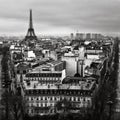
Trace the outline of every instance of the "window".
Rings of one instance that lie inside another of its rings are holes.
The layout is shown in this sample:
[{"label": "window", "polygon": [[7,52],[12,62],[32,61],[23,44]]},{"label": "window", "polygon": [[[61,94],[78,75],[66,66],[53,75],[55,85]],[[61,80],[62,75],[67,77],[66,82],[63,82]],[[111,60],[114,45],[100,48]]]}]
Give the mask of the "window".
[{"label": "window", "polygon": [[43,100],[45,100],[45,97],[43,97]]},{"label": "window", "polygon": [[73,101],[73,97],[71,97],[71,101]]},{"label": "window", "polygon": [[50,100],[52,100],[52,97],[50,97]]},{"label": "window", "polygon": [[42,100],[43,100],[42,96],[41,99]]},{"label": "window", "polygon": [[45,97],[45,100],[47,100],[47,97]]},{"label": "window", "polygon": [[49,104],[45,103],[45,107],[49,106],[47,105]]},{"label": "window", "polygon": [[54,98],[55,102],[57,99],[55,96]]},{"label": "window", "polygon": [[38,96],[36,99],[37,100],[39,100]]},{"label": "window", "polygon": [[78,97],[76,97],[76,101],[78,101]]},{"label": "window", "polygon": [[31,97],[31,100],[33,100],[33,97]]},{"label": "window", "polygon": [[73,101],[76,101],[76,97],[73,97]]},{"label": "window", "polygon": [[37,107],[39,107],[39,104],[37,102]]},{"label": "window", "polygon": [[45,103],[43,103],[43,107],[45,107]]},{"label": "window", "polygon": [[43,107],[43,104],[41,102],[41,107]]},{"label": "window", "polygon": [[41,103],[39,103],[39,107],[41,107]]}]

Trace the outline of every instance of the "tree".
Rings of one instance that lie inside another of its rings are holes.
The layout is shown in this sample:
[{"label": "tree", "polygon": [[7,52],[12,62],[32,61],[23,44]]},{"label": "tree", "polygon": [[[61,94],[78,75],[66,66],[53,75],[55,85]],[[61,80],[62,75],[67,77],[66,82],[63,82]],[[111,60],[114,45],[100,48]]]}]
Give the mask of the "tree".
[{"label": "tree", "polygon": [[72,106],[71,102],[66,99],[64,99],[62,100],[57,102],[55,106],[58,111],[61,110],[65,111],[63,112],[68,112],[72,107]]},{"label": "tree", "polygon": [[21,115],[22,110],[21,112],[23,105],[22,104],[23,100],[22,102],[22,97],[14,94],[9,93],[11,92],[5,91],[2,95],[2,104],[5,105],[6,111],[6,120],[8,120],[8,118],[10,115],[11,114],[14,118],[16,120],[20,119],[19,118],[19,112]]}]

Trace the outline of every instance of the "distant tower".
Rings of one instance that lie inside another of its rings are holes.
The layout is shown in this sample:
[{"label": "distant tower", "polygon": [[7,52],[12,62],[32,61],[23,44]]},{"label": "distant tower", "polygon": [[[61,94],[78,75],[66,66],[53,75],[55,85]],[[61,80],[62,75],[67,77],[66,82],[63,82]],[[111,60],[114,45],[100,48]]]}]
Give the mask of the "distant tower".
[{"label": "distant tower", "polygon": [[77,30],[76,37],[75,37],[78,41],[79,37],[79,34]]},{"label": "distant tower", "polygon": [[31,40],[34,41],[35,40],[36,42],[37,38],[34,31],[32,19],[32,10],[30,8],[30,15],[29,22],[29,26],[27,34],[25,37],[25,41],[26,41],[30,42]]},{"label": "distant tower", "polygon": [[70,35],[71,40],[75,39],[74,38],[74,34],[72,32]]}]

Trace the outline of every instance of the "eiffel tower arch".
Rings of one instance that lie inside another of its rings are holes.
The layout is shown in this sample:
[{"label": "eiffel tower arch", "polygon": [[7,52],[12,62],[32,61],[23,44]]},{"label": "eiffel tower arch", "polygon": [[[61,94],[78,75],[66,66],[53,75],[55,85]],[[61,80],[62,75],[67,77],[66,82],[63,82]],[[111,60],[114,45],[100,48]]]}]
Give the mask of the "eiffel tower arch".
[{"label": "eiffel tower arch", "polygon": [[30,12],[29,23],[29,27],[26,35],[24,41],[28,43],[28,44],[33,43],[34,43],[38,40],[36,35],[35,34],[33,26],[32,15],[32,10],[30,8]]}]

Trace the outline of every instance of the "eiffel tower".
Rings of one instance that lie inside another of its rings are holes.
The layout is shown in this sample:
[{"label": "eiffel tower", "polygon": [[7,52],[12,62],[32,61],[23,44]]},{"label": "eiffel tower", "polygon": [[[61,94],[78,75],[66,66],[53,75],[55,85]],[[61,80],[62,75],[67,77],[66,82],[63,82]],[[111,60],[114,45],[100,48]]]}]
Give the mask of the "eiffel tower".
[{"label": "eiffel tower", "polygon": [[30,14],[29,23],[29,27],[27,33],[27,35],[26,35],[24,40],[28,42],[35,41],[37,40],[37,36],[35,34],[33,26],[32,17],[32,10],[30,8]]}]

